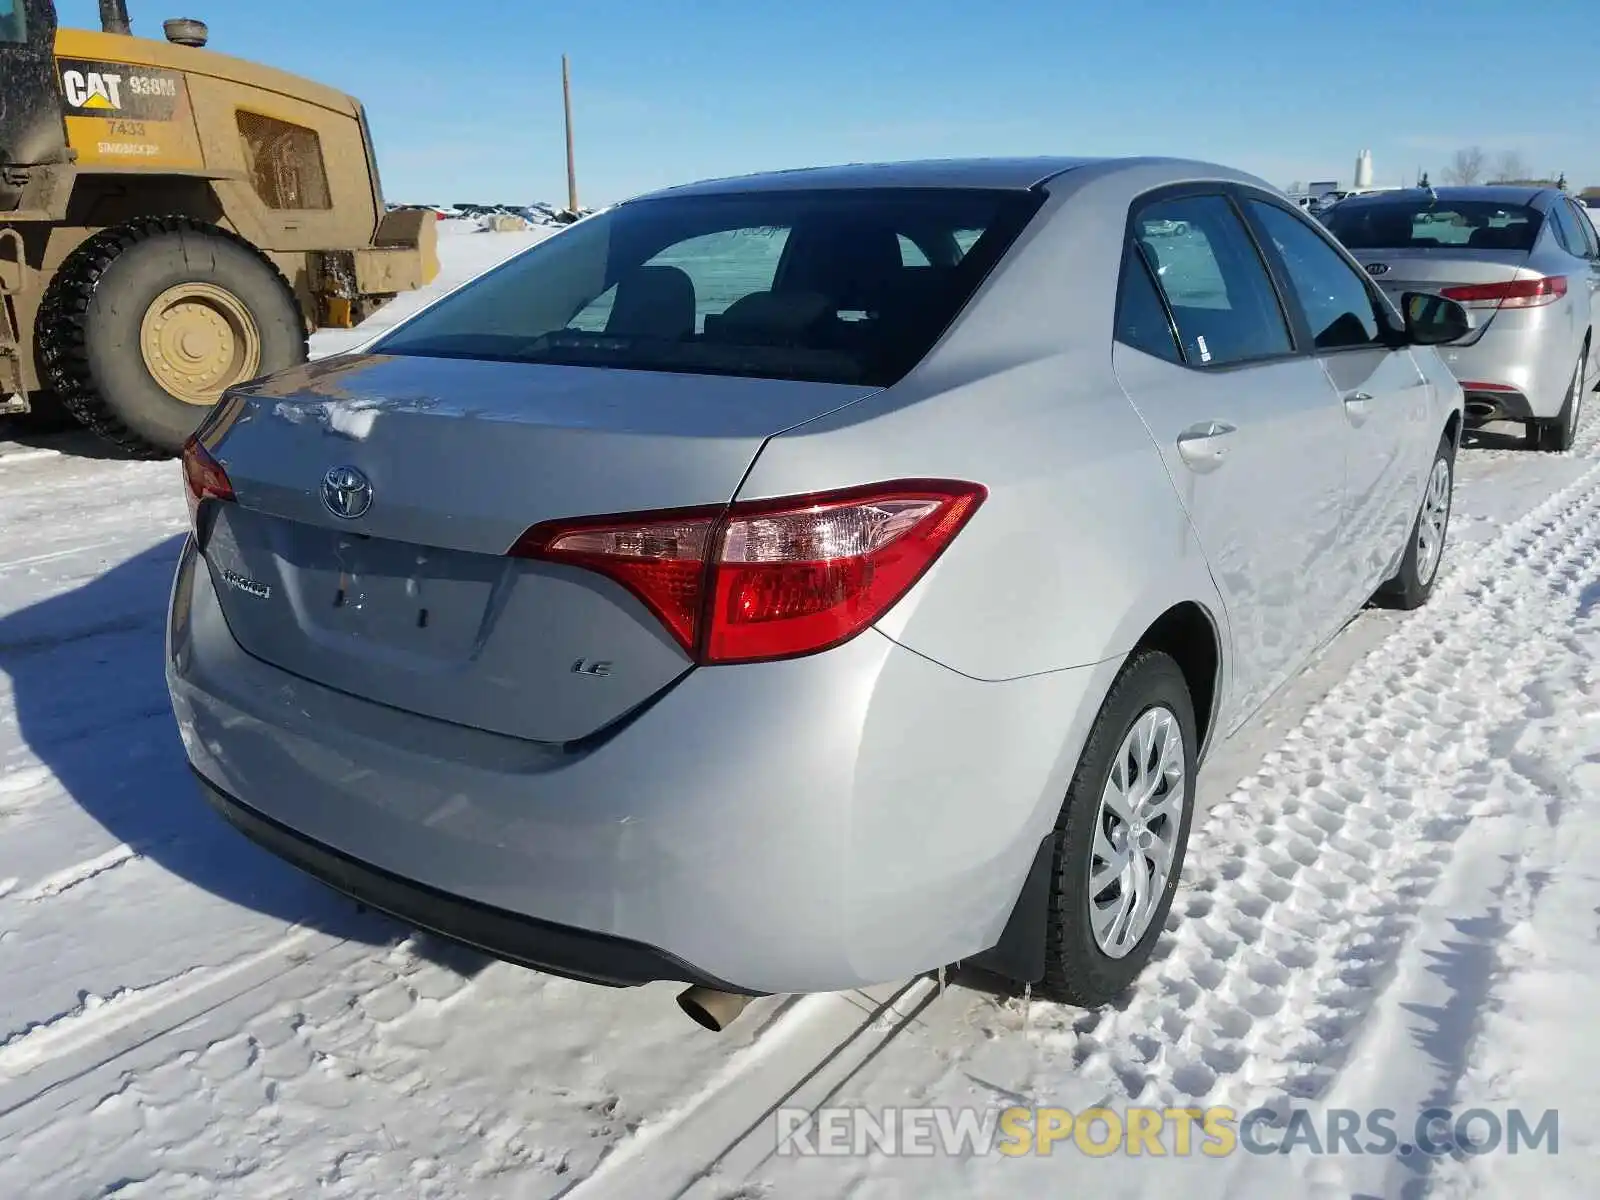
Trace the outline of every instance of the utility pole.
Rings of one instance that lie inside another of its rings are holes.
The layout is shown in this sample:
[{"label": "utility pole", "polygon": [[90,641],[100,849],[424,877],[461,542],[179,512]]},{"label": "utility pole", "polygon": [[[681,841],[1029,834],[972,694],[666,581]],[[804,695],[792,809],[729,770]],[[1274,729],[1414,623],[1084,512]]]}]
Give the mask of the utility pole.
[{"label": "utility pole", "polygon": [[562,55],[562,76],[565,124],[566,154],[568,190],[568,209],[576,216],[578,212],[578,201],[575,169],[569,63],[567,55]]}]

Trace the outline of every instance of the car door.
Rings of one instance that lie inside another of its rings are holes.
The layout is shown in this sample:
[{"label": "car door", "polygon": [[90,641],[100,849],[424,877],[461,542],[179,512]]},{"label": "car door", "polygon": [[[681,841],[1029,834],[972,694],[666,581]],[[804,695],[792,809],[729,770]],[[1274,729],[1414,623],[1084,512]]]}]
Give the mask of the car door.
[{"label": "car door", "polygon": [[1242,189],[1239,199],[1290,299],[1291,316],[1329,378],[1340,402],[1344,423],[1346,529],[1339,553],[1349,560],[1344,568],[1351,590],[1343,598],[1343,611],[1349,615],[1367,601],[1388,573],[1411,531],[1439,432],[1429,424],[1434,390],[1409,347],[1398,340],[1399,319],[1356,263],[1290,207],[1265,194]]},{"label": "car door", "polygon": [[1588,266],[1587,279],[1589,298],[1588,314],[1591,332],[1591,353],[1590,380],[1600,377],[1600,336],[1593,336],[1600,333],[1600,232],[1584,210],[1575,202],[1568,200],[1568,204],[1578,236],[1581,240],[1581,253]]},{"label": "car door", "polygon": [[1570,363],[1592,326],[1592,312],[1595,294],[1592,261],[1589,257],[1589,236],[1594,230],[1572,208],[1563,196],[1557,194],[1551,199],[1546,215],[1552,246],[1552,263],[1543,266],[1547,273],[1564,275],[1569,280],[1565,308],[1570,322],[1566,362]]},{"label": "car door", "polygon": [[1327,577],[1342,535],[1344,417],[1319,364],[1299,349],[1268,270],[1232,202],[1220,187],[1209,191],[1161,190],[1136,201],[1130,217],[1119,296],[1113,370],[1158,446],[1173,486],[1188,514],[1226,610],[1233,646],[1233,691],[1224,701],[1222,728],[1232,730],[1288,678],[1331,630],[1334,597],[1347,589]]}]

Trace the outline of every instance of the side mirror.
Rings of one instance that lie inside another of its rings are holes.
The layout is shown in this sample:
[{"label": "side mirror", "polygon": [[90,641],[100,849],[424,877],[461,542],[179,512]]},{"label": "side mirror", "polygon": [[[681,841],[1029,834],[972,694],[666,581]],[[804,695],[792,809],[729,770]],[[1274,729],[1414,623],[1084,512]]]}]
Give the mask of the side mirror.
[{"label": "side mirror", "polygon": [[1471,320],[1465,308],[1457,302],[1429,293],[1406,292],[1401,297],[1401,309],[1408,339],[1415,345],[1440,345],[1456,341],[1468,334],[1472,328]]}]

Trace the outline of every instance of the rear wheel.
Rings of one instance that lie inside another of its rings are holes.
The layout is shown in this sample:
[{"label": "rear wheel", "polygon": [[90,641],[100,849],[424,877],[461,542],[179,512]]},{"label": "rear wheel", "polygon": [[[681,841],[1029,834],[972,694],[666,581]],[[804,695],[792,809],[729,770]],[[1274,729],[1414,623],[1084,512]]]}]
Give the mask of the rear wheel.
[{"label": "rear wheel", "polygon": [[129,451],[153,458],[173,455],[228,387],[306,360],[306,330],[293,294],[273,264],[245,242],[219,228],[181,217],[146,219],[106,231],[88,240],[70,256],[54,278],[39,317],[41,367],[47,384],[80,422]]},{"label": "rear wheel", "polygon": [[1535,449],[1551,452],[1563,452],[1572,449],[1581,419],[1583,402],[1587,389],[1586,372],[1590,350],[1586,344],[1579,356],[1561,412],[1553,420],[1530,422],[1529,443]]},{"label": "rear wheel", "polygon": [[1044,991],[1081,1007],[1105,1004],[1130,986],[1149,962],[1178,886],[1192,820],[1198,743],[1191,699],[1182,671],[1168,655],[1140,650],[1127,663],[1110,690],[1090,734],[1058,820],[1048,919]]},{"label": "rear wheel", "polygon": [[1437,580],[1450,518],[1453,496],[1453,471],[1455,448],[1450,435],[1446,434],[1440,440],[1430,469],[1423,497],[1398,572],[1378,590],[1375,600],[1386,607],[1408,610],[1420,607],[1430,598]]}]

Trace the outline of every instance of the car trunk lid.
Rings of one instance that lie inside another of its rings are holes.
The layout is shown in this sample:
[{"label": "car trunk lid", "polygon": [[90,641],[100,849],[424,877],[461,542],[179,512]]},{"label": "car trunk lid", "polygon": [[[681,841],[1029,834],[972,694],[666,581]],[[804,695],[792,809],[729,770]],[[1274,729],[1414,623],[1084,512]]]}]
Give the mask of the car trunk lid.
[{"label": "car trunk lid", "polygon": [[[361,356],[306,366],[236,392],[213,452],[227,472],[237,500],[213,506],[204,552],[233,636],[250,654],[305,678],[407,711],[538,741],[567,742],[588,736],[650,699],[687,670],[691,661],[654,615],[620,585],[579,567],[506,557],[521,532],[540,522],[593,515],[727,504],[767,437],[870,393],[861,386],[467,360]],[[329,471],[370,482],[370,508],[324,500]]]},{"label": "car trunk lid", "polygon": [[[1410,247],[1390,250],[1357,250],[1352,252],[1398,309],[1404,292],[1442,294],[1447,288],[1511,282],[1527,275],[1528,252],[1512,250],[1492,250],[1457,247],[1434,249]],[[1488,327],[1498,309],[1496,304],[1468,304],[1474,330],[1464,344],[1477,340]]]}]

